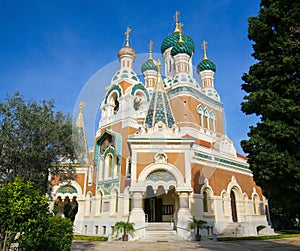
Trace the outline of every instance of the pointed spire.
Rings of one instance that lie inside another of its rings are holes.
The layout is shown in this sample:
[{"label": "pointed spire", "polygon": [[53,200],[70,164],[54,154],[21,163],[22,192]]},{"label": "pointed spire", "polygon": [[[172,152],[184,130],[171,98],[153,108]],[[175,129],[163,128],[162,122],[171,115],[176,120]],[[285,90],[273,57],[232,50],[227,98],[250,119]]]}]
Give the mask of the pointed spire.
[{"label": "pointed spire", "polygon": [[125,33],[126,37],[126,47],[130,47],[129,42],[129,35],[131,31],[130,27],[127,27],[127,29]]},{"label": "pointed spire", "polygon": [[175,28],[174,33],[179,32],[180,32],[179,24],[178,20],[179,22],[179,18],[180,12],[178,11],[176,11],[174,17],[176,24]]},{"label": "pointed spire", "polygon": [[78,107],[79,105],[79,113],[76,122],[76,129],[77,138],[76,136],[78,146],[76,149],[76,153],[78,161],[85,163],[89,162],[88,161],[88,146],[87,142],[86,133],[83,116],[83,109],[85,105],[85,103],[83,102],[79,102]]},{"label": "pointed spire", "polygon": [[206,47],[208,43],[208,42],[204,40],[201,46],[203,47],[204,55],[203,59],[205,60],[209,59],[207,57],[207,52],[206,54],[207,50],[207,47]]},{"label": "pointed spire", "polygon": [[79,101],[79,106],[78,104],[80,111],[79,109],[79,113],[76,121],[76,126],[81,128],[85,128],[84,127],[83,112],[82,112],[85,105],[85,103],[81,101],[80,103]]},{"label": "pointed spire", "polygon": [[158,69],[157,77],[155,85],[155,89],[158,91],[164,91],[164,86],[161,74],[161,64],[160,59],[158,59],[156,64]]},{"label": "pointed spire", "polygon": [[162,122],[167,126],[165,127],[171,128],[175,123],[175,122],[170,105],[168,99],[167,95],[164,89],[164,85],[161,74],[161,64],[160,60],[157,60],[157,64],[158,72],[157,77],[150,104],[146,117],[145,121],[145,125],[149,128],[151,128],[155,126],[158,122]]},{"label": "pointed spire", "polygon": [[149,46],[149,59],[153,59],[152,54],[152,48],[153,42],[151,39],[148,46]]}]

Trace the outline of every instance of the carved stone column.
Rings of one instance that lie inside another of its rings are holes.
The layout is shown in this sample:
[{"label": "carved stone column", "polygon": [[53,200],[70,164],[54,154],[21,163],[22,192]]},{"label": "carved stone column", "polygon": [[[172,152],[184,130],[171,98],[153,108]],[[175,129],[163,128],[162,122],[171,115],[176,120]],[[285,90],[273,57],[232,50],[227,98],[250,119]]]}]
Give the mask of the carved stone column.
[{"label": "carved stone column", "polygon": [[134,238],[136,238],[143,237],[145,234],[145,229],[146,225],[145,220],[145,214],[143,208],[143,193],[141,192],[136,192],[136,191],[132,193],[132,199],[131,201],[132,209],[130,213],[129,220],[129,222],[135,223],[135,229],[139,230],[135,232],[135,234]]},{"label": "carved stone column", "polygon": [[189,207],[189,193],[187,192],[180,192],[179,195],[179,208],[177,216],[178,221],[177,224],[177,231],[178,235],[187,239],[190,239],[191,237],[191,233],[189,229],[188,228],[188,224],[192,217]]}]

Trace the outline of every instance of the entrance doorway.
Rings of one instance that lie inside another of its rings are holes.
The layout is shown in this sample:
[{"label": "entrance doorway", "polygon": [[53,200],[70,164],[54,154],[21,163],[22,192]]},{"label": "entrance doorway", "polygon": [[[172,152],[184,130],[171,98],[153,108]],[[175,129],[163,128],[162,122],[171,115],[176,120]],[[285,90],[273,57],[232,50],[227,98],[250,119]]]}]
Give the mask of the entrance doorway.
[{"label": "entrance doorway", "polygon": [[160,198],[155,197],[153,198],[146,198],[145,201],[145,214],[149,215],[148,216],[148,221],[151,222],[162,222],[162,209],[161,211],[162,205],[162,199]]},{"label": "entrance doorway", "polygon": [[233,190],[231,190],[230,194],[231,204],[232,218],[233,222],[238,222],[237,213],[236,205],[236,201],[235,194]]},{"label": "entrance doorway", "polygon": [[153,188],[150,186],[148,186],[146,192],[146,197],[144,201],[144,211],[148,218],[148,222],[171,222],[176,219],[176,212],[178,208],[178,197],[175,193],[175,188],[173,187],[167,191],[166,192],[162,186],[159,186],[157,190],[154,192]]}]

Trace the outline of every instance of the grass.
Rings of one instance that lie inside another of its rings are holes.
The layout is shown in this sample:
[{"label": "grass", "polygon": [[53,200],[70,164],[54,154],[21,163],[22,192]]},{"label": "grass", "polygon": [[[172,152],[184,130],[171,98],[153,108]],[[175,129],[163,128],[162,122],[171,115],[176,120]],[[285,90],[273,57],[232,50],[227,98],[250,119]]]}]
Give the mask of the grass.
[{"label": "grass", "polygon": [[283,232],[283,233],[276,235],[270,235],[254,236],[236,237],[218,237],[218,241],[227,241],[244,240],[262,240],[277,239],[288,238],[292,238],[299,237],[300,239],[300,233],[289,233]]},{"label": "grass", "polygon": [[73,238],[73,240],[81,240],[96,241],[107,241],[108,239],[108,237],[102,236],[94,236],[78,235],[74,235]]}]

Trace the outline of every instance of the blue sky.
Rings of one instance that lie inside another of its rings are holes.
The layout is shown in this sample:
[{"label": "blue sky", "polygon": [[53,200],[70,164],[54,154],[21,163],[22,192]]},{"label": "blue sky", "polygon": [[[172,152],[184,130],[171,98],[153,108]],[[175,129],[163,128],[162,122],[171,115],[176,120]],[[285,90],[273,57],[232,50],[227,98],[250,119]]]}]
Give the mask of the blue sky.
[{"label": "blue sky", "polygon": [[[124,33],[128,25],[132,30],[130,42],[137,54],[147,53],[149,40],[154,40],[153,51],[160,54],[160,45],[164,38],[173,31],[175,22],[173,17],[176,10],[180,12],[180,21],[184,23],[183,32],[192,37],[196,45],[196,50],[193,60],[195,66],[200,62],[203,56],[201,45],[203,40],[208,41],[208,58],[216,63],[215,87],[219,93],[225,108],[226,126],[226,133],[233,141],[238,151],[242,152],[239,142],[246,137],[251,124],[256,123],[257,119],[253,116],[245,116],[239,108],[245,94],[241,89],[242,82],[241,77],[243,73],[248,71],[249,67],[253,63],[251,42],[247,37],[248,23],[246,19],[250,16],[256,16],[259,10],[259,1],[253,0],[242,1],[238,0],[187,0],[139,1],[135,0],[121,1],[113,1],[47,0],[43,1],[37,0],[22,1],[10,0],[0,0],[0,100],[4,99],[7,93],[11,94],[18,90],[27,99],[41,100],[54,98],[57,110],[73,113],[74,108],[83,89],[95,73],[117,60],[117,52],[125,44]],[[93,130],[95,122],[87,116],[88,132],[89,145],[93,144]],[[103,97],[106,83],[100,81],[95,93],[99,96],[98,105]],[[136,72],[140,75],[140,70],[136,68]]]}]

